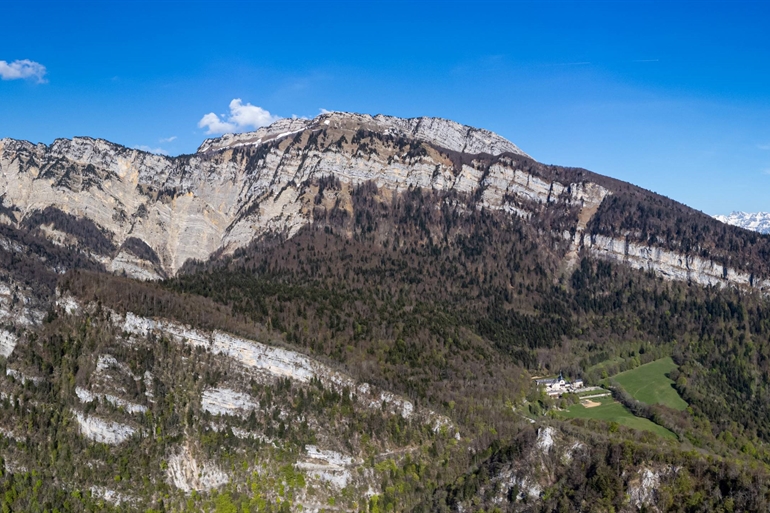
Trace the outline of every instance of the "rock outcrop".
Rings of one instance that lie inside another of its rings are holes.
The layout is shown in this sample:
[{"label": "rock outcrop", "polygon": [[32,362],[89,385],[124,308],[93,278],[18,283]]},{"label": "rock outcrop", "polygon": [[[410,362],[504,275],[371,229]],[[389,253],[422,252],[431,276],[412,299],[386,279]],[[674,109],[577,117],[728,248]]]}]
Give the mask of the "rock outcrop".
[{"label": "rock outcrop", "polygon": [[338,112],[325,114],[313,119],[284,119],[251,133],[239,134],[227,134],[219,138],[208,139],[199,147],[198,152],[202,153],[241,146],[262,144],[307,130],[319,130],[328,127],[339,129],[365,130],[397,137],[403,137],[429,143],[456,152],[472,154],[487,153],[493,155],[509,153],[527,156],[516,145],[492,132],[463,125],[450,120],[426,117],[406,119],[382,115],[373,116]]},{"label": "rock outcrop", "polygon": [[[217,250],[233,251],[269,231],[292,233],[312,220],[312,210],[308,205],[308,195],[314,193],[308,182],[332,174],[349,187],[370,179],[396,190],[418,185],[469,190],[478,187],[478,173],[470,168],[456,180],[451,174],[452,163],[431,149],[431,155],[398,155],[393,140],[399,138],[429,143],[454,151],[523,154],[515,145],[492,133],[440,119],[422,118],[409,120],[333,113],[310,120],[283,120],[253,133],[233,135],[206,141],[196,155],[168,158],[118,146],[103,140],[87,138],[59,139],[49,146],[8,139],[0,140],[0,192],[2,196],[1,220],[14,226],[30,222],[37,213],[46,211],[89,221],[108,238],[114,247],[89,252],[111,270],[142,279],[152,279],[176,272],[188,259],[204,260]],[[58,244],[80,243],[87,247],[84,234],[64,234],[54,215],[52,222],[39,224],[40,231]],[[360,145],[348,142],[359,134],[370,133],[387,138],[380,153],[363,153]],[[128,239],[142,240],[157,257],[157,261],[123,247]],[[434,181],[437,166],[442,170]]]},{"label": "rock outcrop", "polygon": [[136,433],[136,430],[130,426],[92,416],[87,416],[80,412],[74,412],[75,419],[79,426],[83,436],[99,443],[103,443],[111,445],[117,445],[127,440]]},{"label": "rock outcrop", "polygon": [[[513,144],[493,133],[434,118],[401,119],[392,117],[331,113],[312,119],[282,120],[250,134],[233,134],[205,141],[195,155],[172,158],[150,154],[92,138],[59,139],[49,146],[8,139],[0,140],[0,191],[2,195],[1,221],[14,225],[29,223],[42,211],[90,221],[115,247],[88,252],[110,270],[146,280],[174,273],[189,259],[205,260],[217,250],[232,251],[271,231],[291,235],[313,220],[311,197],[318,193],[311,183],[331,174],[344,184],[344,194],[360,183],[371,180],[392,191],[423,187],[470,192],[482,187],[482,171],[472,164],[458,167],[445,153],[527,156]],[[542,199],[548,196],[549,184],[537,182],[505,165],[485,179],[493,186],[487,200],[500,206],[503,202],[500,194],[524,188],[524,194]],[[54,215],[52,221],[38,225],[43,234],[60,245],[79,243],[87,247],[84,234],[65,234]],[[156,262],[125,247],[127,239],[141,240],[157,258]]]},{"label": "rock outcrop", "polygon": [[754,287],[764,290],[770,290],[770,280],[756,278],[750,273],[738,271],[717,262],[694,255],[684,254],[619,238],[613,238],[600,235],[596,235],[585,241],[585,245],[589,252],[597,257],[624,263],[634,268],[651,271],[667,279],[690,282],[705,286],[720,286],[727,284],[745,287]]},{"label": "rock outcrop", "polygon": [[590,233],[589,224],[606,197],[613,194],[612,187],[567,173],[545,174],[531,171],[534,161],[516,146],[494,133],[435,118],[405,119],[334,112],[311,119],[285,119],[251,133],[229,135],[204,141],[196,154],[167,158],[92,138],[59,139],[49,146],[7,139],[0,140],[0,222],[33,230],[60,246],[76,247],[111,271],[146,280],[174,275],[188,260],[206,260],[213,255],[227,255],[270,233],[290,237],[315,220],[316,213],[337,209],[352,212],[351,192],[365,182],[373,182],[386,198],[416,187],[473,199],[474,208],[485,208],[531,219],[554,206],[577,216],[567,230],[559,229],[558,238],[568,241],[564,251],[566,270],[573,266],[581,254],[587,253],[655,271],[670,279],[690,280],[704,285],[721,284],[768,287],[764,277],[733,269],[710,258],[627,241],[623,234],[610,237]]}]

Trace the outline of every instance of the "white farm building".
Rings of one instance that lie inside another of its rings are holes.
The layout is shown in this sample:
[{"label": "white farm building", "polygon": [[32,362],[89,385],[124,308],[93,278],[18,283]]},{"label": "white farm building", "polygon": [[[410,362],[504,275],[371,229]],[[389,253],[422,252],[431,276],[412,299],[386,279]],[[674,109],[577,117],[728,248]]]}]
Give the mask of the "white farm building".
[{"label": "white farm building", "polygon": [[548,378],[536,380],[537,385],[545,388],[546,393],[551,396],[559,396],[564,393],[573,392],[583,387],[583,379],[578,379],[572,382],[566,381],[561,373],[557,378]]}]

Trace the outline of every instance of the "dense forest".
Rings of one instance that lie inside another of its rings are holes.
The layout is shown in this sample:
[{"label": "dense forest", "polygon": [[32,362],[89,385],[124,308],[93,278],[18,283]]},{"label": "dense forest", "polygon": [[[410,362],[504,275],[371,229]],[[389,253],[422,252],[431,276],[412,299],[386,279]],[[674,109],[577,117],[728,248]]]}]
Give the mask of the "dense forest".
[{"label": "dense forest", "polygon": [[[587,371],[597,363],[619,356],[637,364],[665,351],[674,356],[681,367],[677,385],[690,404],[712,420],[716,437],[737,422],[752,436],[768,441],[770,421],[767,397],[770,312],[763,296],[729,288],[706,288],[682,282],[668,282],[647,272],[629,270],[623,265],[583,258],[575,269],[564,274],[533,228],[523,221],[478,209],[465,216],[432,207],[437,200],[418,190],[408,193],[392,206],[378,202],[371,186],[356,191],[355,217],[345,220],[312,226],[290,239],[261,243],[223,262],[190,266],[190,271],[165,283],[167,289],[206,297],[231,308],[233,313],[284,333],[287,341],[340,362],[382,384],[436,404],[473,396],[472,387],[485,397],[485,377],[492,373],[491,386],[524,368],[533,373],[564,371],[596,382],[602,377]],[[514,397],[522,392],[507,386]]]},{"label": "dense forest", "polygon": [[[448,208],[436,209],[434,193],[414,190],[390,204],[378,200],[376,188],[370,185],[356,190],[354,215],[330,211],[326,221],[307,228],[291,239],[266,240],[225,260],[190,265],[182,275],[161,285],[169,291],[208,298],[229,309],[234,317],[279,331],[287,343],[339,364],[352,373],[438,409],[475,432],[481,454],[517,434],[521,428],[515,416],[505,415],[503,405],[538,400],[544,412],[555,406],[546,398],[534,399],[527,376],[558,371],[596,383],[605,377],[666,355],[672,355],[680,368],[671,377],[690,407],[683,413],[652,406],[639,411],[677,434],[683,449],[653,456],[677,464],[693,449],[717,455],[729,473],[740,472],[731,466],[770,462],[768,394],[769,310],[765,298],[753,292],[665,281],[653,274],[583,256],[576,268],[565,273],[548,249],[548,240],[526,222],[475,208],[462,215]],[[711,490],[718,469],[701,469],[693,474],[693,489]],[[622,486],[601,491],[616,500],[622,500]],[[744,480],[734,480],[718,485],[725,494]],[[602,451],[590,456],[596,466],[611,456]],[[563,494],[579,485],[567,480],[560,483]],[[762,478],[753,493],[767,494]],[[737,509],[752,509],[750,501]]]},{"label": "dense forest", "polygon": [[[0,225],[5,340],[13,340],[16,348],[0,361],[5,380],[0,385],[1,485],[3,511],[290,511],[307,508],[354,511],[762,511],[770,502],[770,304],[760,290],[672,281],[582,252],[569,264],[564,233],[577,223],[577,206],[528,204],[530,219],[483,207],[482,192],[468,194],[411,188],[392,195],[369,181],[351,189],[349,205],[325,203],[323,193],[343,189],[338,179],[327,177],[314,182],[313,221],[291,235],[276,232],[230,254],[214,254],[209,261],[188,261],[181,272],[160,282],[144,282],[106,272],[98,257],[123,250],[158,267],[163,259],[143,240],[130,237],[118,247],[98,225],[52,208],[33,213],[17,227]],[[507,158],[531,174],[570,183],[589,179],[613,190],[584,229],[588,235],[625,233],[628,239],[707,258],[740,269],[766,274],[770,237],[730,228],[660,196],[581,170],[540,165],[520,156],[476,155],[473,164],[483,167]],[[308,359],[346,380],[299,379],[254,372],[212,350],[215,335],[225,333]],[[661,430],[640,430],[611,421],[566,417],[562,414],[581,399],[574,394],[549,398],[534,384],[533,377],[559,374],[605,388],[624,410]],[[640,402],[614,381],[618,374],[667,357],[675,368],[667,376],[686,408]],[[182,459],[194,460],[198,475],[229,476],[202,491],[186,491],[168,470]],[[118,443],[84,437],[88,419],[100,419],[132,434]],[[388,408],[388,400],[367,401],[353,383],[364,383],[415,408],[413,417]],[[340,461],[334,478],[319,480],[313,451],[332,451]],[[252,410],[225,414],[204,401],[220,393]],[[173,323],[179,335],[156,328],[131,332],[129,317]],[[396,139],[384,141],[416,156],[427,147]],[[444,151],[459,170],[471,157]],[[242,158],[263,159],[266,148],[240,151]],[[359,147],[383,136],[359,130]],[[299,138],[282,144],[321,144]]]}]

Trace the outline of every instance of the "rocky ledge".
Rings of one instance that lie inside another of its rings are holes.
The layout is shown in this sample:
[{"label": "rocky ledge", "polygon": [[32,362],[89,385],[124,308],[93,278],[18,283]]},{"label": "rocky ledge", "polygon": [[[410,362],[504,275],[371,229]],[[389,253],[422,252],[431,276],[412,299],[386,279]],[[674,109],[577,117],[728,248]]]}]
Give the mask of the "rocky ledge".
[{"label": "rocky ledge", "polygon": [[[707,258],[627,244],[620,233],[607,239],[590,235],[591,220],[615,187],[614,182],[586,173],[538,165],[514,144],[491,132],[436,118],[402,118],[333,112],[310,119],[285,119],[253,132],[206,140],[196,154],[173,157],[159,156],[92,138],[59,139],[49,146],[8,139],[0,140],[0,223],[37,231],[57,245],[78,248],[109,270],[141,279],[156,279],[175,274],[189,259],[206,260],[213,254],[228,254],[270,233],[290,237],[315,220],[316,212],[337,208],[352,212],[352,191],[364,182],[374,183],[384,198],[415,187],[472,199],[477,208],[486,208],[529,219],[550,210],[555,215],[577,215],[572,226],[554,236],[567,242],[565,269],[573,266],[581,252],[656,271],[668,279],[687,279],[703,284],[728,284],[766,288],[764,277],[734,270]],[[324,187],[320,184],[331,178],[336,186]]]},{"label": "rocky ledge", "polygon": [[227,134],[221,137],[205,140],[197,151],[201,153],[248,145],[257,145],[278,139],[307,130],[320,130],[327,127],[338,129],[362,129],[398,137],[403,137],[429,143],[453,151],[470,154],[486,153],[492,155],[507,153],[528,156],[514,144],[493,132],[464,125],[453,121],[435,117],[401,118],[379,114],[375,116],[360,114],[337,112],[323,114],[313,119],[283,119],[254,132],[237,134]]}]

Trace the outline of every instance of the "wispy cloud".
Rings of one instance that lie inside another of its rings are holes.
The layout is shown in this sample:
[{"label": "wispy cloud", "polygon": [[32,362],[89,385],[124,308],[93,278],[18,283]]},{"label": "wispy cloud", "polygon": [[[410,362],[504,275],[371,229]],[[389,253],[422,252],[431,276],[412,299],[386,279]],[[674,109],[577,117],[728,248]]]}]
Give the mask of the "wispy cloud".
[{"label": "wispy cloud", "polygon": [[134,147],[134,148],[142,151],[160,155],[168,156],[169,152],[159,147],[155,148],[150,147],[145,145],[138,145]]},{"label": "wispy cloud", "polygon": [[770,144],[758,144],[757,147],[758,149],[763,150],[770,150]]},{"label": "wispy cloud", "polygon": [[637,59],[632,61],[632,62],[639,63],[645,63],[658,62],[661,60],[657,59]]},{"label": "wispy cloud", "polygon": [[167,143],[172,142],[177,139],[177,136],[170,136],[172,137],[158,139],[160,143]]},{"label": "wispy cloud", "polygon": [[770,168],[767,168],[762,171],[763,174],[770,175]]},{"label": "wispy cloud", "polygon": [[9,63],[4,60],[0,60],[0,79],[5,80],[31,79],[41,83],[46,82],[45,77],[47,70],[42,64],[26,59],[22,60],[17,60]]},{"label": "wispy cloud", "polygon": [[319,110],[320,114],[329,114],[335,112],[332,110],[328,110],[324,108],[320,108]]},{"label": "wispy cloud", "polygon": [[250,103],[243,104],[242,100],[239,98],[231,101],[229,105],[229,114],[220,116],[212,112],[207,114],[202,117],[198,124],[199,128],[206,128],[206,134],[216,134],[229,133],[254,129],[271,124],[281,118],[271,114],[266,110],[258,106],[251,105]]}]

